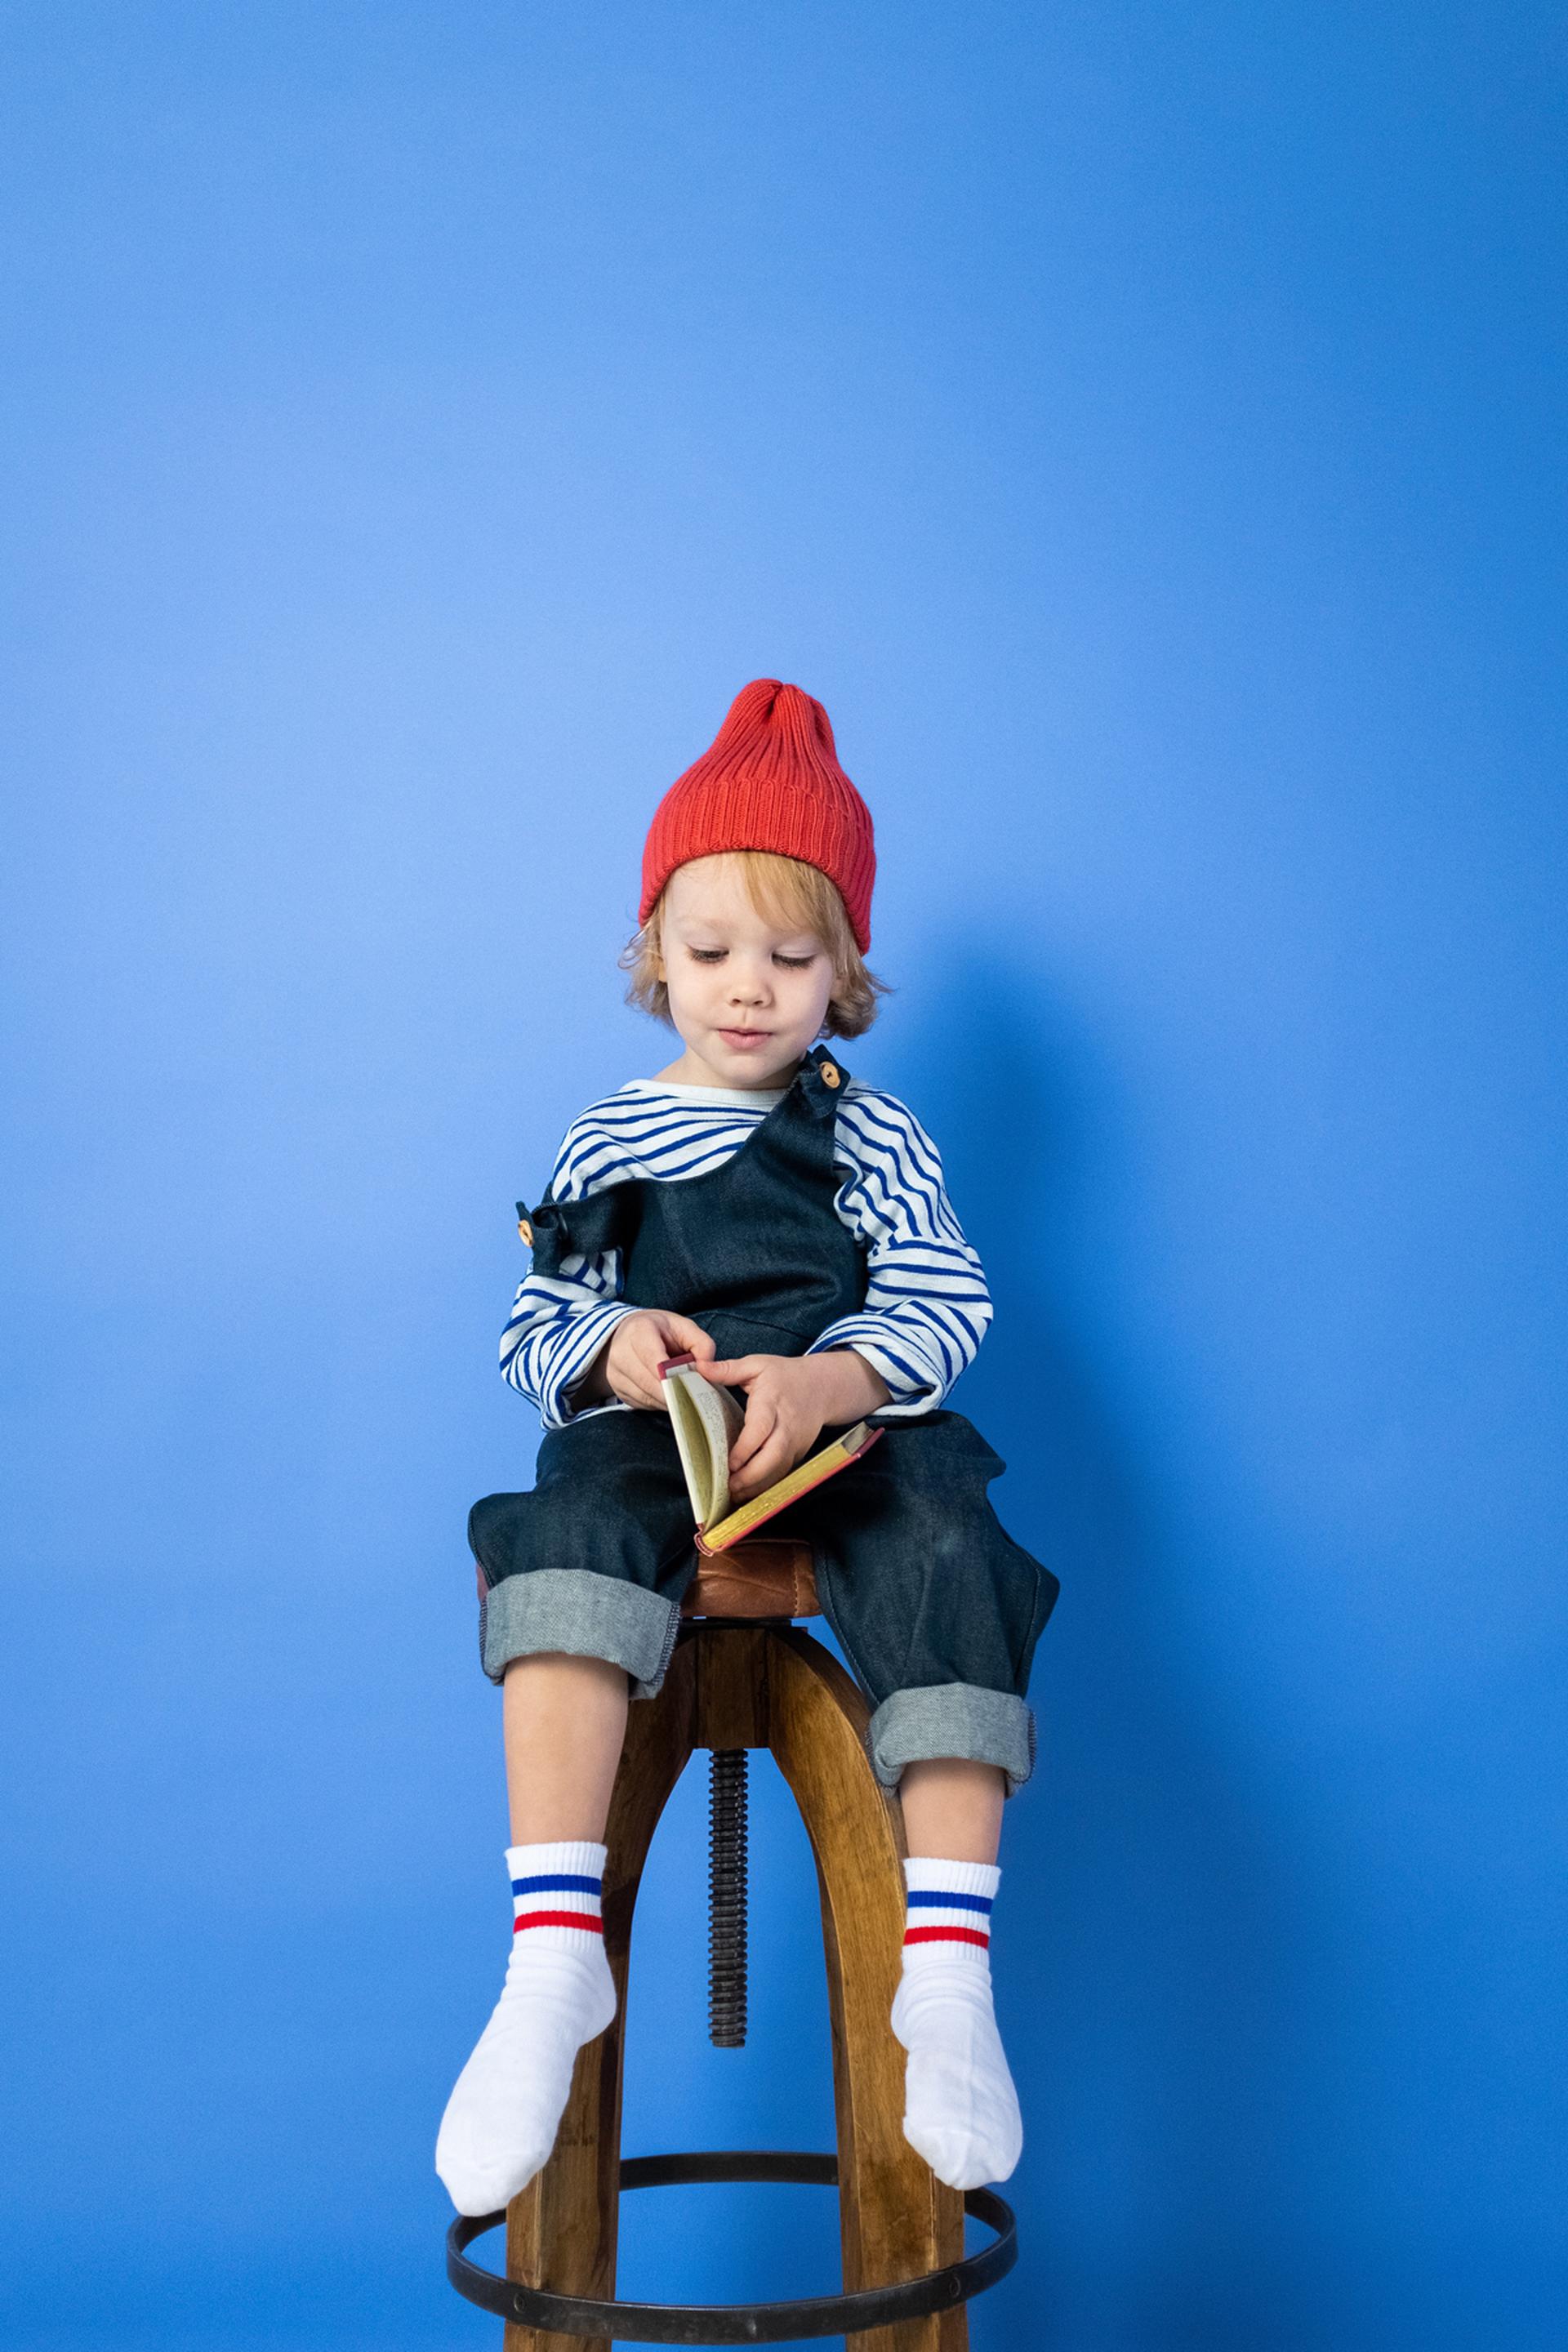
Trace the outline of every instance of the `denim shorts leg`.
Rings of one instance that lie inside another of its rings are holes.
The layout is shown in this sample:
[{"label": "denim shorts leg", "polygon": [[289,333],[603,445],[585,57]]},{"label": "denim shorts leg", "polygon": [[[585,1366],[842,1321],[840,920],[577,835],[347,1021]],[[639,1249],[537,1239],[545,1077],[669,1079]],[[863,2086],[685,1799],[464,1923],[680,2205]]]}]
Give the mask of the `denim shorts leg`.
[{"label": "denim shorts leg", "polygon": [[881,1438],[862,1458],[780,1517],[777,1529],[809,1536],[823,1610],[873,1706],[867,1743],[874,1772],[884,1786],[895,1787],[908,1762],[958,1757],[994,1763],[1003,1770],[1009,1798],[1031,1777],[1037,1753],[1036,1717],[1026,1697],[1034,1649],[1060,1590],[1056,1576],[1005,1532],[988,1499],[986,1487],[1006,1465],[964,1416],[944,1409],[919,1418],[884,1423]]},{"label": "denim shorts leg", "polygon": [[480,1607],[480,1654],[485,1675],[499,1684],[512,1659],[547,1650],[603,1658],[626,1670],[632,1699],[657,1696],[676,1644],[681,1600],[695,1569],[692,1513],[668,1416],[653,1411],[608,1409],[544,1433],[532,1490],[484,1496],[469,1511],[468,1539],[486,1586]]}]

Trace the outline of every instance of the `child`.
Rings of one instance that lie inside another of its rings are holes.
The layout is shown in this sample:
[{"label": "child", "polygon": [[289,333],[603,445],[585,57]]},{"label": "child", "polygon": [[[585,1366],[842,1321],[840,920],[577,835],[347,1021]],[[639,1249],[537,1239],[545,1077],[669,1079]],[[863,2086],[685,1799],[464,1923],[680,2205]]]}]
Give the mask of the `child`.
[{"label": "child", "polygon": [[609,2025],[616,2000],[598,1916],[604,1835],[629,1702],[657,1694],[672,1653],[694,1558],[690,1507],[656,1366],[689,1348],[707,1377],[745,1394],[746,1415],[731,1454],[731,1498],[744,1502],[847,1424],[868,1417],[884,1432],[878,1444],[767,1528],[810,1540],[822,1609],[871,1703],[868,1751],[877,1779],[900,1790],[909,1850],[902,1972],[889,2022],[907,2053],[905,2135],[943,2181],[961,2189],[1009,2177],[1022,2147],[1022,2119],[993,2012],[988,1943],[1002,1808],[1034,1769],[1036,1723],[1025,1697],[1035,1643],[1057,1598],[1058,1580],[1002,1530],[985,1492],[1005,1464],[944,1396],[978,1349],[993,1312],[982,1267],[948,1203],[936,1147],[903,1103],[850,1074],[816,1041],[864,1034],[883,985],[864,966],[875,863],[870,813],[838,763],[826,711],[798,688],[764,677],[742,688],[711,747],[669,787],[647,837],[629,997],[676,1030],[685,1051],[654,1078],[635,1078],[584,1110],[566,1131],[544,1201],[520,1228],[534,1253],[501,1343],[502,1371],[544,1422],[534,1489],[481,1499],[468,1521],[480,1573],[482,1665],[502,1685],[515,1934],[503,1992],[453,2091],[439,2130],[436,2167],[462,2213],[499,2211],[549,2157],[580,2047]]}]

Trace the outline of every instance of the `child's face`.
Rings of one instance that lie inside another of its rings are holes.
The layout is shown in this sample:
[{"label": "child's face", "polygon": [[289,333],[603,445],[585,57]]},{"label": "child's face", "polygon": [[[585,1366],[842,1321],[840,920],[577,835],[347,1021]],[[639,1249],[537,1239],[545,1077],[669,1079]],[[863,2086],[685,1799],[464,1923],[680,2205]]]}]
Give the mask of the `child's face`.
[{"label": "child's face", "polygon": [[815,931],[781,929],[765,920],[750,903],[736,863],[725,854],[691,860],[675,870],[664,890],[658,971],[668,989],[670,1016],[689,1051],[676,1069],[686,1083],[762,1088],[787,1082],[822,1025],[836,977],[830,955]]}]

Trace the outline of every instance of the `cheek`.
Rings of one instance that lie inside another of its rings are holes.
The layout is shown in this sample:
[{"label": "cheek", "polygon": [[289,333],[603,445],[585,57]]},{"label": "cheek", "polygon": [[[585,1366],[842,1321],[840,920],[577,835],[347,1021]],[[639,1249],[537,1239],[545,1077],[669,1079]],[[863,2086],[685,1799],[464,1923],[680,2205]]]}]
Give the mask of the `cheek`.
[{"label": "cheek", "polygon": [[803,1012],[815,1010],[820,1016],[831,996],[833,975],[830,966],[826,971],[814,971],[809,973],[795,976],[797,984],[794,992],[794,1000]]}]

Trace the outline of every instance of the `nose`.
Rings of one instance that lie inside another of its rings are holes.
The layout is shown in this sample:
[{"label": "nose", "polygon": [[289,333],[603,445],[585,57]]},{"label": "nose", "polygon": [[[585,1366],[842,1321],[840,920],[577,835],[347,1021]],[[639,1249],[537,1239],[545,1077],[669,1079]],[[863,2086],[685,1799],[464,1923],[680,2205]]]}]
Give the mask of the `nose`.
[{"label": "nose", "polygon": [[752,1005],[766,1000],[767,990],[763,977],[758,971],[731,964],[730,1000],[735,1005]]}]

